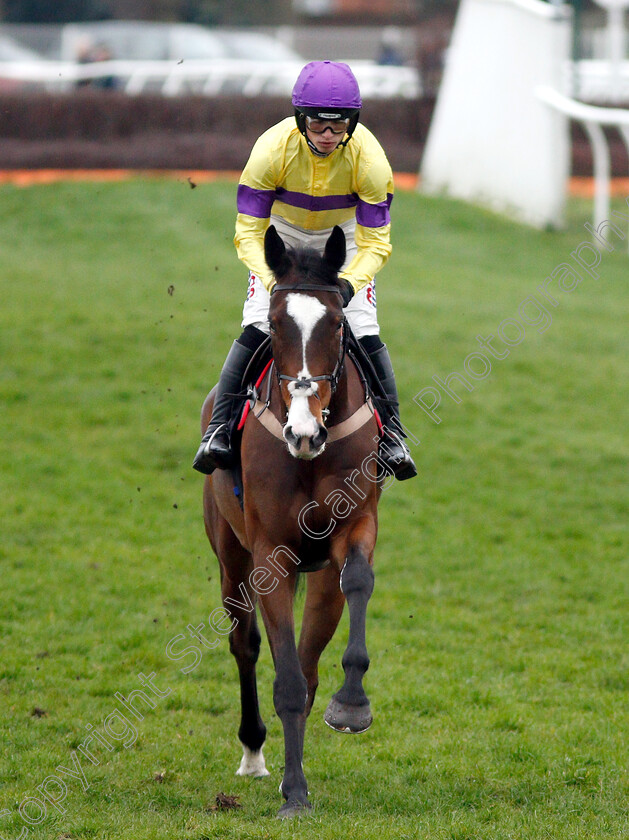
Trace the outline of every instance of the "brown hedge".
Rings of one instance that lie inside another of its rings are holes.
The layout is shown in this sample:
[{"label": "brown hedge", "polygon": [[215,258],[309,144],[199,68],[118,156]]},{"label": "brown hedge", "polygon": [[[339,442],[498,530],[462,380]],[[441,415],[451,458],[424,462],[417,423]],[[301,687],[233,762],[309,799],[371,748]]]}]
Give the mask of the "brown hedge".
[{"label": "brown hedge", "polygon": [[[133,97],[115,92],[81,90],[69,95],[5,94],[0,97],[0,168],[84,167],[240,169],[245,163],[253,143],[266,128],[293,112],[286,98],[211,98],[203,97],[169,98],[154,95]],[[363,110],[364,121],[377,135],[389,153],[394,168],[401,171],[416,171],[432,111],[432,101],[412,102],[401,100],[371,105]]]},{"label": "brown hedge", "polygon": [[[241,169],[255,140],[269,126],[292,113],[287,98],[198,97],[170,98],[154,95],[132,97],[118,92],[85,88],[63,95],[17,92],[0,93],[0,169],[35,168]],[[434,106],[434,97],[426,97],[419,100],[370,101],[362,111],[362,120],[376,135],[386,150],[395,171],[417,173]],[[592,174],[592,156],[587,140],[578,126],[573,126],[572,174],[587,175]],[[629,172],[629,163],[620,138],[610,131],[613,174],[623,176]]]}]

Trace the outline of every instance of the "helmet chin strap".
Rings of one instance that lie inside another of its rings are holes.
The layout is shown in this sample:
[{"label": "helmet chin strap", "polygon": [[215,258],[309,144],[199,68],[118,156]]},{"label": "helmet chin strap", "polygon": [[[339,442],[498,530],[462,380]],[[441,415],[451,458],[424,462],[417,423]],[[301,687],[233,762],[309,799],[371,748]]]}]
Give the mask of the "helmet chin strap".
[{"label": "helmet chin strap", "polygon": [[311,152],[315,155],[319,157],[326,157],[333,152],[323,152],[318,149],[306,134],[304,134],[307,144]]}]

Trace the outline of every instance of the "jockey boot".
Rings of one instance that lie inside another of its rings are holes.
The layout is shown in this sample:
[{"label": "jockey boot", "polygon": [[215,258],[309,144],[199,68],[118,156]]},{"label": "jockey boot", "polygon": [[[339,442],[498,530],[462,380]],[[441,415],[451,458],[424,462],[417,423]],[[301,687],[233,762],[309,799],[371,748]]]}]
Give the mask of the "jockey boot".
[{"label": "jockey boot", "polygon": [[367,352],[384,391],[389,402],[385,417],[381,418],[383,423],[383,435],[379,449],[379,456],[397,479],[401,481],[417,476],[417,470],[408,447],[404,441],[405,437],[400,419],[398,396],[394,373],[389,353],[386,345],[382,343],[378,336],[368,336],[359,340]]},{"label": "jockey boot", "polygon": [[216,391],[211,419],[194,460],[193,468],[202,473],[209,475],[217,468],[226,470],[234,465],[234,457],[231,446],[229,426],[234,401],[241,389],[243,376],[256,348],[246,346],[237,339],[232,345],[222,369]]}]

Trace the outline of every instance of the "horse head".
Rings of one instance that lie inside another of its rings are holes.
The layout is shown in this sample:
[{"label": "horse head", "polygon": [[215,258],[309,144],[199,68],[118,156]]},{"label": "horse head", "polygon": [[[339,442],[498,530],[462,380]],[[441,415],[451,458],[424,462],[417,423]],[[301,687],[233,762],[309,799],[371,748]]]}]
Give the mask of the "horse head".
[{"label": "horse head", "polygon": [[340,227],[335,227],[326,244],[323,256],[310,249],[287,250],[274,226],[269,226],[265,236],[265,258],[277,281],[271,296],[269,320],[273,354],[282,398],[287,414],[283,434],[291,454],[299,459],[312,459],[323,451],[328,434],[325,425],[330,403],[342,371],[347,337],[347,328],[343,312],[341,286],[338,273],[346,257],[345,235]]}]

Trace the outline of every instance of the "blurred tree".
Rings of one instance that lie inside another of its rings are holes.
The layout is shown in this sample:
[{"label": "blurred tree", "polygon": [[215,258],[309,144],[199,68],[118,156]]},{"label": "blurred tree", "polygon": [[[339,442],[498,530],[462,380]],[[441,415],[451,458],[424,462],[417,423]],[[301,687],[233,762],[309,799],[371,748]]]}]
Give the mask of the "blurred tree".
[{"label": "blurred tree", "polygon": [[264,24],[269,25],[279,24],[289,21],[292,15],[292,0],[220,0],[103,0],[110,8],[114,18],[157,20],[176,20],[206,24],[219,24],[235,26]]},{"label": "blurred tree", "polygon": [[[421,15],[432,14],[440,12],[451,12],[456,10],[461,0],[413,0],[417,10]],[[586,8],[593,6],[592,0],[563,0],[570,5]],[[547,2],[553,2],[553,0],[547,0]]]},{"label": "blurred tree", "polygon": [[[183,21],[195,22],[210,25],[278,25],[295,20],[294,0],[199,0],[0,0],[0,20],[7,22],[62,23],[71,21],[110,18]],[[451,14],[457,10],[460,0],[412,0],[418,20],[441,13]],[[572,5],[585,9],[593,6],[592,0],[568,0]]]},{"label": "blurred tree", "polygon": [[186,22],[195,23],[206,25],[214,25],[220,22],[220,15],[219,2],[216,0],[184,0],[182,7],[182,20]]},{"label": "blurred tree", "polygon": [[106,0],[115,19],[137,20],[175,21],[180,19],[180,8],[182,4],[181,0]]},{"label": "blurred tree", "polygon": [[219,7],[220,23],[233,26],[244,25],[256,25],[263,24],[272,25],[285,23],[290,21],[293,15],[292,0],[258,0],[254,3],[249,0],[218,0],[217,6]]},{"label": "blurred tree", "polygon": [[48,0],[2,0],[2,19],[6,22],[45,23],[64,23],[79,20],[97,19],[111,16],[109,10],[109,3],[104,0],[57,0],[53,3]]},{"label": "blurred tree", "polygon": [[415,0],[415,4],[417,8],[418,13],[423,16],[443,12],[454,12],[459,4],[458,0]]},{"label": "blurred tree", "polygon": [[280,24],[290,20],[292,15],[292,0],[221,0],[107,0],[114,17],[127,19],[168,20],[176,20],[206,24],[219,24],[235,26],[265,24],[269,25]]}]

